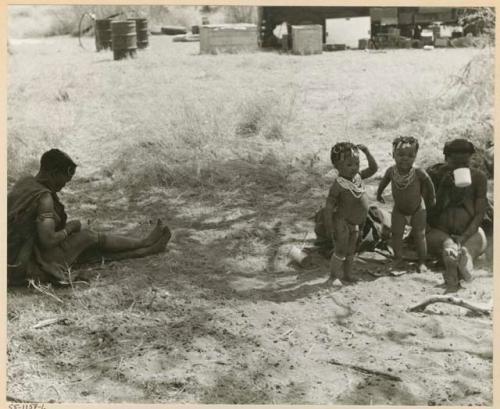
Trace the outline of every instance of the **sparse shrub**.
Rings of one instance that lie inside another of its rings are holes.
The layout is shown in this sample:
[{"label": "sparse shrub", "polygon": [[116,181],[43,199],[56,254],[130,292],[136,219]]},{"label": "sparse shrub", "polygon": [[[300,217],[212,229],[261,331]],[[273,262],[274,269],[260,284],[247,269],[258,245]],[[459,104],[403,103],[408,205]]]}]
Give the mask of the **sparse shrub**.
[{"label": "sparse shrub", "polygon": [[486,149],[493,139],[494,68],[494,52],[488,48],[477,52],[465,66],[445,83],[443,88],[434,93],[427,93],[423,90],[409,92],[397,101],[390,104],[385,103],[374,110],[370,124],[380,130],[404,134],[413,135],[421,141],[421,148],[426,154],[420,156],[419,160],[422,166],[426,166],[442,160],[442,147],[445,142],[458,137],[470,139],[480,149]]},{"label": "sparse shrub", "polygon": [[239,117],[232,114],[228,109],[239,111],[233,100],[225,105],[217,104],[210,105],[181,98],[177,109],[173,111],[167,129],[160,134],[152,135],[123,147],[118,157],[107,171],[111,172],[119,183],[126,185],[130,190],[145,189],[154,186],[192,187],[210,189],[240,189],[244,186],[254,189],[271,189],[286,185],[285,180],[293,169],[285,153],[278,154],[272,144],[283,139],[285,134],[286,123],[285,116],[290,110],[286,102],[281,101],[281,105],[275,103],[279,99],[273,96],[262,99],[262,95],[251,99],[252,103],[243,103],[252,111],[245,111],[245,129],[255,136],[241,150],[241,138],[235,137],[235,129],[243,129]]},{"label": "sparse shrub", "polygon": [[284,137],[284,131],[282,123],[278,121],[272,121],[263,131],[263,135],[266,139],[273,140],[282,140]]},{"label": "sparse shrub", "polygon": [[228,6],[224,8],[224,12],[226,17],[226,21],[229,23],[250,23],[257,24],[257,7],[251,6]]},{"label": "sparse shrub", "polygon": [[469,31],[475,35],[485,34],[490,41],[490,44],[493,45],[495,34],[496,16],[494,7],[477,7],[473,8],[465,8],[460,10],[460,14],[459,23],[464,26],[465,30]]}]

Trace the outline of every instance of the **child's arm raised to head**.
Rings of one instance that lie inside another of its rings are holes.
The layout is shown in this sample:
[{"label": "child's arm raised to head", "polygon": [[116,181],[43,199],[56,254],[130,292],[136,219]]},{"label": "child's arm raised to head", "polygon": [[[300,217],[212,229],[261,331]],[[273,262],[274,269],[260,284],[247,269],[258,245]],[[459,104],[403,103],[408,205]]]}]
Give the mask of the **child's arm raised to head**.
[{"label": "child's arm raised to head", "polygon": [[358,149],[362,151],[365,155],[367,159],[368,163],[368,168],[362,170],[360,173],[362,179],[366,179],[366,178],[370,177],[377,172],[378,168],[378,166],[374,158],[371,154],[368,149],[365,145],[359,144],[361,145],[357,145]]},{"label": "child's arm raised to head", "polygon": [[422,196],[425,202],[426,208],[429,209],[435,206],[436,202],[436,194],[435,190],[434,185],[430,177],[425,170],[420,168],[416,168],[416,173],[421,183]]},{"label": "child's arm raised to head", "polygon": [[325,209],[325,222],[324,220],[326,230],[330,238],[333,238],[334,227],[332,218],[333,214],[337,211],[340,193],[338,183],[334,183],[330,189],[326,202]]},{"label": "child's arm raised to head", "polygon": [[392,167],[391,167],[386,170],[386,171],[384,175],[379,184],[377,191],[377,201],[382,202],[380,203],[385,203],[385,201],[382,196],[383,192],[391,180],[391,175]]}]

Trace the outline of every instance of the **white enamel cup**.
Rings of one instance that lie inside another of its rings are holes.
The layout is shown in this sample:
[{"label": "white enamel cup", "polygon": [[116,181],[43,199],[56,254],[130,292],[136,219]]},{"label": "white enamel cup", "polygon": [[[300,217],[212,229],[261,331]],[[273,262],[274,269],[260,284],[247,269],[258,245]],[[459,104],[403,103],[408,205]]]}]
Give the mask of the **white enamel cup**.
[{"label": "white enamel cup", "polygon": [[469,168],[463,167],[462,168],[458,168],[454,170],[454,176],[455,186],[460,187],[458,188],[463,188],[471,185],[471,173]]}]

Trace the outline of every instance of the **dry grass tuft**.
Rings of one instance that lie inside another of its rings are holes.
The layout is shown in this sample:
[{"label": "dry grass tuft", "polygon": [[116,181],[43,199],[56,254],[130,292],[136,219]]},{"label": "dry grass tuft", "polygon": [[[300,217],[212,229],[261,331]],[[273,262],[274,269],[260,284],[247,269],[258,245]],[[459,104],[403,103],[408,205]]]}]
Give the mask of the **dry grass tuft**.
[{"label": "dry grass tuft", "polygon": [[[171,109],[170,118],[162,133],[150,136],[122,147],[120,154],[108,170],[129,188],[133,189],[160,186],[220,188],[231,189],[238,188],[244,185],[258,185],[265,188],[276,183],[281,186],[284,176],[283,169],[287,167],[287,158],[273,149],[273,141],[280,142],[285,139],[290,112],[293,108],[293,98],[278,98],[275,94],[259,95],[252,99],[241,102],[229,101],[207,105],[193,100],[183,99],[176,109]],[[245,150],[241,146],[241,137],[253,137],[245,145]],[[232,115],[228,112],[236,109],[241,115]]]},{"label": "dry grass tuft", "polygon": [[243,102],[240,112],[240,117],[236,127],[236,132],[239,136],[248,137],[260,135],[269,140],[282,140],[286,139],[286,124],[291,121],[294,107],[295,97],[291,95],[290,96],[274,94],[258,94],[251,98]]},{"label": "dry grass tuft", "polygon": [[422,159],[422,165],[426,166],[442,160],[441,149],[435,149],[436,145],[441,147],[445,141],[460,137],[470,139],[480,150],[489,147],[493,141],[494,130],[493,125],[494,73],[494,52],[490,47],[476,52],[467,64],[458,72],[446,80],[443,87],[432,90],[411,90],[392,104],[385,104],[377,107],[372,116],[372,125],[376,128],[389,131],[394,136],[402,134],[411,135],[419,139],[423,150],[428,153]]}]

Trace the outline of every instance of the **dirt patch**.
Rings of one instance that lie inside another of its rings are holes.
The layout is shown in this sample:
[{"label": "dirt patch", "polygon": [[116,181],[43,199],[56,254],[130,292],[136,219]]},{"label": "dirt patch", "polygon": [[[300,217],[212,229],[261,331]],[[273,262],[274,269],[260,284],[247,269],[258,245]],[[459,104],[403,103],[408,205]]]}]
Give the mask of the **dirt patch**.
[{"label": "dirt patch", "polygon": [[[408,313],[407,308],[433,294],[442,293],[439,270],[423,274],[409,273],[399,277],[384,275],[384,264],[357,260],[356,273],[360,280],[358,284],[333,290],[324,286],[328,270],[328,260],[315,253],[311,269],[302,269],[289,263],[286,250],[290,243],[299,244],[313,227],[300,205],[282,204],[287,211],[281,221],[263,208],[223,208],[214,213],[208,204],[205,211],[200,210],[196,202],[185,201],[181,213],[169,218],[174,236],[167,253],[139,260],[87,267],[91,284],[55,291],[62,303],[30,290],[9,291],[9,395],[40,401],[93,402],[300,403],[375,404],[431,405],[435,404],[484,405],[491,402],[491,383],[492,359],[492,323],[490,319],[470,316],[460,306],[431,305],[422,313]],[[113,210],[99,215],[115,229],[126,228],[137,234],[149,226],[144,214],[154,219],[159,216],[156,204],[145,197],[140,206],[127,201],[128,221],[118,220]],[[475,279],[459,296],[469,300],[488,302],[491,297],[492,277],[488,259],[479,264]],[[104,192],[89,191],[85,184],[74,187],[86,198],[75,216],[82,218],[92,217],[94,202],[101,208],[109,199]],[[51,316],[65,316],[69,321],[40,329],[31,328],[36,323]],[[165,206],[172,209],[178,200],[175,191],[165,192]],[[378,269],[380,278],[369,274]]]},{"label": "dirt patch", "polygon": [[[79,164],[76,178],[61,195],[70,215],[93,229],[143,235],[159,217],[174,231],[166,253],[142,259],[80,267],[91,282],[64,289],[48,289],[57,299],[30,289],[8,290],[8,395],[19,399],[45,402],[256,403],[297,404],[492,405],[492,320],[471,316],[463,308],[447,305],[431,305],[422,313],[409,313],[407,308],[442,290],[440,272],[435,269],[425,274],[387,275],[384,263],[356,259],[357,284],[333,290],[323,285],[328,275],[328,260],[315,253],[310,269],[289,264],[288,253],[291,245],[313,246],[313,214],[323,204],[331,181],[328,150],[335,141],[346,138],[369,146],[383,171],[389,166],[391,139],[399,132],[417,132],[424,139],[418,161],[437,159],[449,126],[465,129],[487,120],[486,99],[466,111],[433,104],[450,76],[472,58],[471,50],[393,50],[384,54],[346,52],[304,57],[259,53],[253,55],[199,56],[196,43],[177,44],[160,36],[151,38],[152,48],[135,60],[114,62],[110,54],[82,51],[74,39],[53,38],[42,44],[18,41],[9,62],[8,119],[10,171],[35,170],[39,153],[54,145],[69,152]],[[260,94],[281,95],[283,89],[291,90],[289,114],[276,140],[262,135],[235,135],[243,98],[256,95],[256,83]],[[486,304],[491,299],[493,283],[491,256],[478,262],[474,281],[459,293],[465,299]],[[32,327],[45,319],[63,317],[67,320],[38,329]],[[370,180],[368,192],[373,201],[377,177]],[[63,90],[69,97],[64,102],[56,98]],[[396,95],[388,102],[380,95]]]}]

